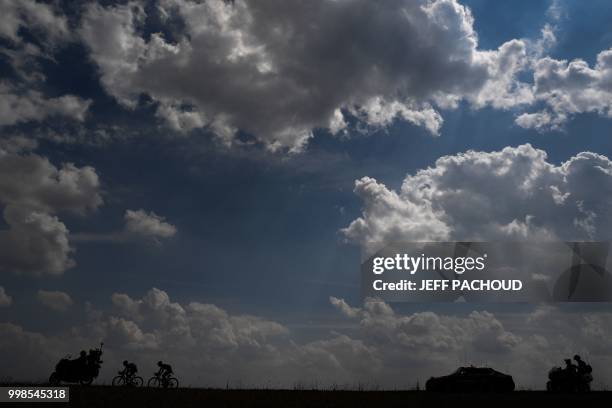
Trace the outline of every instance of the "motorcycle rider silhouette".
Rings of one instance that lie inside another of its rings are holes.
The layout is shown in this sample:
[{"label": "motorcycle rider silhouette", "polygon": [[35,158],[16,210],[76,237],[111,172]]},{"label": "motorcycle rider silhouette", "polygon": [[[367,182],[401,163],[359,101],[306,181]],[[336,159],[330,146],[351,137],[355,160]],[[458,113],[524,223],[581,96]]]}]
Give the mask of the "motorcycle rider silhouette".
[{"label": "motorcycle rider silhouette", "polygon": [[549,371],[549,380],[547,383],[547,391],[579,392],[590,391],[590,384],[593,379],[591,375],[592,368],[577,355],[575,355],[573,359],[577,361],[577,365],[573,364],[571,359],[565,359],[566,368],[555,367]]},{"label": "motorcycle rider silhouette", "polygon": [[88,385],[92,383],[94,379],[98,376],[101,365],[103,362],[101,359],[103,342],[99,349],[91,349],[88,355],[83,349],[80,353],[78,358],[71,360],[69,356],[60,360],[57,364],[54,371],[49,378],[49,383],[53,385],[58,385],[62,382],[77,383],[84,385]]}]

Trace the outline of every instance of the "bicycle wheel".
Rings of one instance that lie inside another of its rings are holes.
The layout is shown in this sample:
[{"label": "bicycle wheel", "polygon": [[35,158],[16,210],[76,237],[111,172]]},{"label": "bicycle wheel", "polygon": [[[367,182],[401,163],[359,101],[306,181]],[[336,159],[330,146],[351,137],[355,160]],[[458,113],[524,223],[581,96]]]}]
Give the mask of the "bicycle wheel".
[{"label": "bicycle wheel", "polygon": [[135,376],[132,381],[131,385],[136,387],[140,387],[142,386],[144,382],[143,378],[139,376]]},{"label": "bicycle wheel", "polygon": [[147,384],[149,388],[150,387],[160,387],[160,382],[159,378],[154,376],[149,379]]},{"label": "bicycle wheel", "polygon": [[114,377],[112,381],[112,385],[115,386],[121,386],[125,385],[125,377],[121,375],[117,375],[119,376]]},{"label": "bicycle wheel", "polygon": [[178,388],[178,381],[176,378],[172,377],[167,380],[167,388]]}]

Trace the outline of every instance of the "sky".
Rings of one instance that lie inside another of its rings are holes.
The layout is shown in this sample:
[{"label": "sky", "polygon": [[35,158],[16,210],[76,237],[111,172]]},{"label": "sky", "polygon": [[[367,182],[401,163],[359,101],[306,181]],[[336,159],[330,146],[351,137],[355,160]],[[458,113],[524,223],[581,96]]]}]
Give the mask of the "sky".
[{"label": "sky", "polygon": [[124,358],[135,360],[146,374],[158,359],[170,360],[184,385],[292,387],[297,384],[333,384],[407,388],[465,364],[488,364],[512,375],[520,388],[543,388],[548,370],[572,354],[582,353],[594,367],[594,388],[612,384],[612,312],[607,304],[393,304],[361,299],[359,268],[362,250],[400,240],[477,240],[524,239],[608,240],[612,219],[612,144],[608,141],[612,122],[612,7],[607,1],[516,1],[396,0],[378,4],[363,0],[234,2],[177,0],[116,2],[1,0],[0,11],[0,204],[3,213],[0,235],[0,356],[9,363],[0,368],[0,378],[46,379],[60,357],[105,342],[105,359],[100,381],[108,381]]}]

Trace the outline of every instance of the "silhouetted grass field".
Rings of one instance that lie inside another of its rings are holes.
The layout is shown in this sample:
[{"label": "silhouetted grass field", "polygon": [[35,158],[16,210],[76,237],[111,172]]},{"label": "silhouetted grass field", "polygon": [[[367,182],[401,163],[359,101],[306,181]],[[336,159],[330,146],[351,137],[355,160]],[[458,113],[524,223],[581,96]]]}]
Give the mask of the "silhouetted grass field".
[{"label": "silhouetted grass field", "polygon": [[[582,394],[552,394],[541,391],[518,391],[506,394],[441,394],[422,391],[350,391],[284,390],[234,390],[183,388],[171,390],[143,388],[124,388],[105,386],[72,386],[70,390],[70,403],[36,403],[29,406],[43,407],[55,406],[86,407],[90,408],[103,407],[119,408],[126,407],[136,408],[141,407],[204,407],[208,408],[227,407],[245,407],[287,408],[312,407],[322,408],[329,407],[369,407],[373,408],[384,407],[455,407],[459,406],[496,408],[505,407],[521,408],[535,404],[539,406],[571,406],[575,408],[582,408],[592,406],[609,407],[612,400],[612,392],[593,392]],[[27,402],[14,405],[21,407],[28,406]]]}]

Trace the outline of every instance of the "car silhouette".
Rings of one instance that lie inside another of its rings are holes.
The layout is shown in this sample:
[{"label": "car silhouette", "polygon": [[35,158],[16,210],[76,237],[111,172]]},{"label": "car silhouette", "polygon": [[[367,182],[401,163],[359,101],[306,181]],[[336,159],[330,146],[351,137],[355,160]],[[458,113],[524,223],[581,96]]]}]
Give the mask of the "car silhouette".
[{"label": "car silhouette", "polygon": [[438,377],[431,377],[426,383],[426,390],[437,392],[510,392],[514,390],[515,386],[512,376],[497,371],[491,368],[469,366],[471,367],[460,367],[453,373],[449,375]]}]

